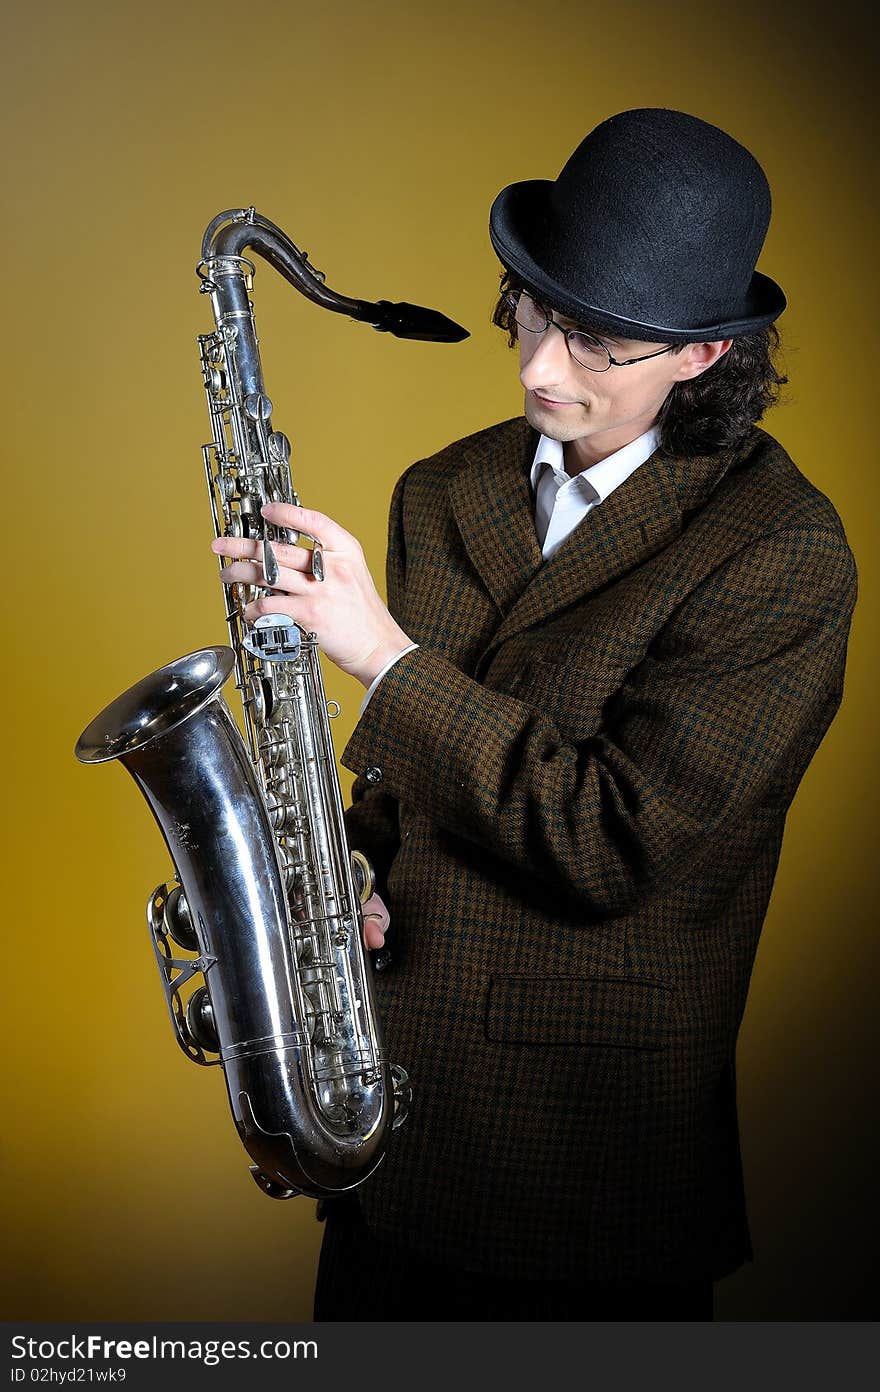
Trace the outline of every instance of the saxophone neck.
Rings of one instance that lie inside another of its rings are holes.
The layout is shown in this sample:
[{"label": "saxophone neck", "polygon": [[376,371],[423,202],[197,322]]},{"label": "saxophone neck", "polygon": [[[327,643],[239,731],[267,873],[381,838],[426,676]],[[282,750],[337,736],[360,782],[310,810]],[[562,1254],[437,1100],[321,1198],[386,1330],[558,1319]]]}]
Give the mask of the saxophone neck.
[{"label": "saxophone neck", "polygon": [[312,266],[307,257],[279,227],[251,208],[226,210],[213,219],[204,233],[199,271],[209,286],[221,266],[227,276],[235,271],[243,278],[246,273],[245,251],[252,251],[264,259],[305,296],[320,306],[399,337],[442,342],[458,342],[469,336],[467,331],[443,314],[421,306],[406,303],[374,302],[350,298],[326,286],[324,273]]},{"label": "saxophone neck", "polygon": [[252,208],[228,210],[214,218],[205,233],[202,245],[202,262],[210,278],[224,260],[240,264],[240,274],[245,274],[245,252],[254,252],[265,260],[302,294],[325,309],[363,319],[363,302],[348,298],[328,289],[325,285],[324,273],[312,266],[306,253],[300,250],[286,233]]}]

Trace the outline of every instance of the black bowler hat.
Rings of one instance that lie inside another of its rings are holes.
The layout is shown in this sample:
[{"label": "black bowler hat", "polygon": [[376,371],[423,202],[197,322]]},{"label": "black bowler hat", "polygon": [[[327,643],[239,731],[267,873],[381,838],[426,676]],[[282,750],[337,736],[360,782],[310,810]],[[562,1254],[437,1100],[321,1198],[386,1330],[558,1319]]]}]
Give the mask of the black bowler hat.
[{"label": "black bowler hat", "polygon": [[691,115],[668,109],[634,109],[611,117],[595,128],[576,149],[555,181],[533,180],[510,185],[493,201],[489,232],[498,257],[545,305],[566,316],[637,340],[709,341],[752,333],[772,323],[786,307],[785,295],[774,281],[754,269],[769,225],[771,200],[766,176],[755,158],[727,133]]}]

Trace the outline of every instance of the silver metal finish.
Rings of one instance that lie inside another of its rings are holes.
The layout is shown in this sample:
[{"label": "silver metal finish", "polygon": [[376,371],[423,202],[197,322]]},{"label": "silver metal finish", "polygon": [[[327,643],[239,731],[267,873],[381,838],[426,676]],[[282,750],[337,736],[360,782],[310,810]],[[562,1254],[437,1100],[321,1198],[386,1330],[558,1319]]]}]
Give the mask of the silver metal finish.
[{"label": "silver metal finish", "polygon": [[[219,690],[233,666],[228,648],[209,648],[167,665],[119,697],[84,731],[76,750],[84,763],[119,758],[143,791],[172,855],[185,898],[183,931],[169,918],[169,900],[181,901],[177,891],[162,884],[151,898],[148,915],[171,1017],[181,1048],[195,1063],[223,1065],[233,1116],[244,1145],[264,1177],[280,1191],[320,1195],[346,1188],[364,1179],[381,1159],[387,1129],[393,1115],[393,1086],[382,1061],[373,1001],[349,949],[360,931],[357,898],[345,874],[341,885],[319,886],[288,901],[268,812],[249,755]],[[344,850],[327,845],[334,832],[321,829],[315,834],[328,865]],[[175,952],[173,934],[194,933],[194,957]],[[304,808],[300,839],[310,839]],[[313,758],[313,730],[302,741]]]},{"label": "silver metal finish", "polygon": [[[331,1195],[363,1182],[381,1161],[390,1131],[405,1119],[410,1089],[404,1070],[384,1059],[359,906],[373,890],[372,869],[362,856],[349,854],[329,718],[315,638],[283,615],[266,615],[249,627],[242,614],[254,590],[232,586],[227,613],[231,648],[205,648],[155,671],[114,701],[83,732],[75,752],[84,763],[120,759],[143,791],[174,859],[177,880],[156,888],[147,914],[171,1018],[182,1050],[195,1062],[223,1067],[234,1118],[258,1185],[272,1197]],[[213,305],[215,329],[198,340],[213,437],[203,453],[215,533],[255,538],[261,546],[267,590],[276,576],[273,541],[297,542],[299,534],[267,525],[260,509],[268,501],[297,502],[289,469],[290,443],[271,423],[272,405],[265,391],[249,294],[255,267],[241,254],[252,247],[316,303],[405,336],[461,339],[459,327],[418,306],[357,302],[335,294],[285,235],[251,208],[218,215],[206,231],[198,273]],[[243,703],[247,748],[219,692],[232,668]],[[312,574],[322,579],[321,543],[313,537]]]}]

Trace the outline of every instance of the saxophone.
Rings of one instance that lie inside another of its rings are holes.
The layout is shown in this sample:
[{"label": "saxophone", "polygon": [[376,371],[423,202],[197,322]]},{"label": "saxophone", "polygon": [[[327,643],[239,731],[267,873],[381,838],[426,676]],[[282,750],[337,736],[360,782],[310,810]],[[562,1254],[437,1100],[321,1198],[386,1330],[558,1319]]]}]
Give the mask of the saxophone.
[{"label": "saxophone", "polygon": [[[199,1065],[221,1065],[235,1123],[259,1187],[273,1198],[326,1197],[352,1188],[367,1179],[383,1158],[390,1132],[404,1120],[411,1092],[405,1070],[386,1061],[362,930],[361,905],[373,891],[373,871],[363,856],[349,851],[329,721],[339,710],[326,702],[315,636],[284,615],[263,615],[250,627],[242,613],[257,589],[238,584],[227,589],[230,647],[206,647],[154,671],[112,702],[84,729],[74,752],[84,764],[118,759],[137,782],[156,819],[174,864],[175,877],[155,890],[148,903],[148,924],[175,1035],[185,1055]],[[406,303],[366,302],[338,295],[285,233],[252,208],[223,211],[206,228],[197,274],[213,308],[215,330],[198,338],[213,437],[203,454],[215,534],[252,537],[261,542],[266,594],[278,575],[272,542],[297,543],[300,534],[267,524],[260,507],[271,500],[298,503],[289,468],[290,442],[271,425],[272,404],[265,392],[250,294],[255,267],[244,251],[257,252],[312,302],[401,337],[459,342],[467,332],[439,313]],[[242,701],[246,744],[220,692],[232,670]],[[320,539],[310,538],[312,575],[323,578]]]}]

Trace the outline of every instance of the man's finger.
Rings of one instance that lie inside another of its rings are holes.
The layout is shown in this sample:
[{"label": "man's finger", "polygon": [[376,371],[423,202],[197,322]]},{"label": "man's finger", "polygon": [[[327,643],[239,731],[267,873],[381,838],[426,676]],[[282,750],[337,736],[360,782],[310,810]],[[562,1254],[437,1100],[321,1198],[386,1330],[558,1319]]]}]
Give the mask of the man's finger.
[{"label": "man's finger", "polygon": [[268,614],[280,614],[289,616],[306,632],[312,631],[312,627],[308,621],[308,615],[303,612],[301,597],[274,590],[270,595],[261,597],[248,603],[242,612],[245,619],[249,624],[254,624],[258,618]]},{"label": "man's finger", "polygon": [[375,949],[383,946],[385,938],[390,922],[390,913],[382,898],[375,892],[365,903],[362,910],[364,938],[367,947]]},{"label": "man's finger", "polygon": [[353,536],[331,518],[321,512],[296,505],[283,503],[267,503],[261,509],[262,516],[272,523],[305,533],[318,539],[323,546],[332,549],[348,549],[355,540]]},{"label": "man's finger", "polygon": [[[221,574],[221,580],[226,584],[241,583],[262,586],[266,584],[261,560],[251,561],[236,561],[225,567]],[[289,594],[303,595],[310,592],[310,579],[300,571],[284,567],[279,567],[277,578],[272,587],[273,590]]]},{"label": "man's finger", "polygon": [[[262,541],[246,538],[223,537],[215,539],[211,544],[212,552],[235,559],[249,559],[260,560],[262,555]],[[292,570],[310,571],[311,566],[311,549],[272,540],[271,544],[278,563]]]},{"label": "man's finger", "polygon": [[364,940],[367,947],[374,949],[383,947],[385,939],[385,930],[379,914],[365,914],[363,918]]},{"label": "man's finger", "polygon": [[226,584],[241,583],[251,585],[258,585],[262,580],[262,569],[256,562],[246,561],[237,561],[221,570],[221,581]]}]

